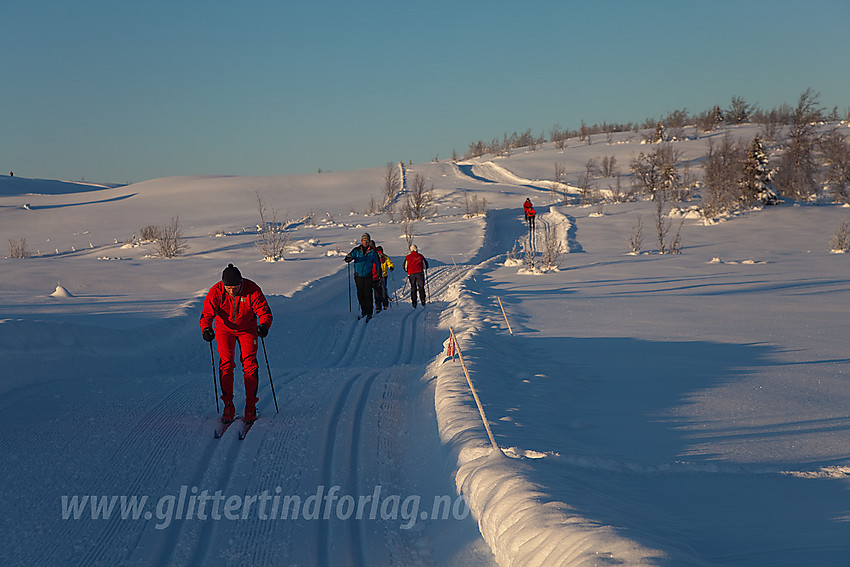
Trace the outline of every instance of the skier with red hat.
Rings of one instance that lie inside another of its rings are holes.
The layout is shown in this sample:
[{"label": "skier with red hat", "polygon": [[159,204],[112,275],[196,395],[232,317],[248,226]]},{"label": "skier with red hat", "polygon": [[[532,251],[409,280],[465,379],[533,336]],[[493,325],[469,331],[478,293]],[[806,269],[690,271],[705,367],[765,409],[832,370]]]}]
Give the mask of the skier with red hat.
[{"label": "skier with red hat", "polygon": [[235,419],[235,407],[233,403],[233,394],[235,346],[238,342],[241,355],[246,401],[244,419],[248,423],[257,419],[258,364],[256,356],[258,348],[258,337],[266,337],[272,322],[272,313],[260,287],[254,282],[243,277],[237,268],[230,264],[222,272],[221,281],[212,286],[203,303],[200,325],[204,340],[212,342],[215,338],[220,358],[219,378],[224,406],[222,421],[228,423]]}]

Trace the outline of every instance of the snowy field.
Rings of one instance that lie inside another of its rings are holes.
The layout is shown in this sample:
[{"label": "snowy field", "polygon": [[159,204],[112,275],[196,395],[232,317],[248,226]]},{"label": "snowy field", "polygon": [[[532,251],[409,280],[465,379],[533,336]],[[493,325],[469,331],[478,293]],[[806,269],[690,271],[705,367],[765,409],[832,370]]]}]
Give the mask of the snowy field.
[{"label": "snowy field", "polygon": [[[29,259],[0,258],[0,352],[7,365],[0,382],[0,404],[8,418],[0,446],[5,563],[11,565],[848,565],[850,556],[850,359],[847,353],[850,257],[829,252],[829,242],[850,207],[785,203],[711,224],[684,215],[681,255],[659,255],[649,201],[592,206],[563,205],[549,190],[555,163],[565,164],[568,182],[575,183],[589,158],[615,156],[622,172],[643,147],[638,134],[626,133],[558,150],[551,146],[496,159],[404,165],[405,180],[422,174],[437,194],[433,216],[412,224],[417,246],[430,261],[426,309],[411,308],[400,267],[407,247],[401,224],[383,215],[363,215],[371,196],[380,199],[385,168],[284,177],[180,177],[120,186],[0,177],[0,235],[3,243],[25,239]],[[260,363],[260,419],[242,442],[231,427],[219,441],[211,354],[198,326],[202,298],[230,261],[263,288],[275,317]],[[398,265],[390,281],[400,301],[368,323],[358,320],[343,256],[367,230]],[[527,233],[520,206],[527,196],[564,247],[556,271],[529,271],[512,258]],[[283,262],[266,262],[257,249],[257,194],[288,223],[291,240]],[[167,224],[177,215],[189,248],[173,260],[155,256],[155,244],[138,240],[142,226]],[[459,360],[445,355],[451,326],[499,448],[492,448]],[[705,138],[675,143],[696,174],[707,145]],[[639,214],[644,226],[643,254],[626,253]],[[487,216],[465,216],[465,197],[487,198]],[[758,130],[747,125],[729,131],[747,141]],[[269,382],[270,368],[280,409],[276,415]]]}]

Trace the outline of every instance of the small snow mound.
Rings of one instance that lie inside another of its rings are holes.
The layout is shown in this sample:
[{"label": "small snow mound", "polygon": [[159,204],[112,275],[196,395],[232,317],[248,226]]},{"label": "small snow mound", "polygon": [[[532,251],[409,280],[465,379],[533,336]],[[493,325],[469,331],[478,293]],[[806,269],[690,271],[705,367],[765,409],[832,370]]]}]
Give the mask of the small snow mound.
[{"label": "small snow mound", "polygon": [[56,287],[54,292],[49,295],[52,297],[57,297],[55,298],[64,297],[73,297],[73,295],[65,288],[61,284]]},{"label": "small snow mound", "polygon": [[715,256],[708,262],[711,264],[718,264],[723,263],[723,262],[720,257]]}]

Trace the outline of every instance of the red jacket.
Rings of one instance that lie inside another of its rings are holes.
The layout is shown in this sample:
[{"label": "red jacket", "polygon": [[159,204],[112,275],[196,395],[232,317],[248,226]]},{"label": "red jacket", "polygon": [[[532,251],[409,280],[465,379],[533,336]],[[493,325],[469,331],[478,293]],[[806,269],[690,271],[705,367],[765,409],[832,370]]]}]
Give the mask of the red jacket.
[{"label": "red jacket", "polygon": [[428,262],[421,254],[416,251],[412,251],[406,256],[403,267],[407,272],[409,274],[419,273],[423,272],[423,266],[426,270],[428,267]]},{"label": "red jacket", "polygon": [[243,278],[241,289],[235,297],[231,297],[225,292],[224,284],[220,281],[210,289],[204,301],[200,322],[201,329],[212,328],[215,319],[217,330],[222,330],[221,325],[234,332],[245,332],[256,333],[258,324],[264,324],[270,327],[272,322],[272,314],[265,297],[257,284],[250,280]]}]

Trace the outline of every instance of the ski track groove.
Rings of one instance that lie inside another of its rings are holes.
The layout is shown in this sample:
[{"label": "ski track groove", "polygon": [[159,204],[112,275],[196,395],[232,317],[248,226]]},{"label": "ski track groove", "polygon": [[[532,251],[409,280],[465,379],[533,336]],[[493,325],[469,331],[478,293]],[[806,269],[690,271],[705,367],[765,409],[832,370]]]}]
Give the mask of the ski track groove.
[{"label": "ski track groove", "polygon": [[[331,412],[327,428],[326,440],[320,472],[319,485],[327,487],[331,486],[333,471],[333,456],[340,418],[347,400],[354,385],[363,374],[357,373],[344,384],[337,397]],[[320,518],[317,522],[316,553],[316,562],[318,566],[332,565],[329,560],[330,548],[329,526],[327,521]]]},{"label": "ski track groove", "polygon": [[[364,417],[373,385],[380,372],[376,372],[365,381],[357,401],[351,437],[351,447],[348,466],[349,473],[348,480],[348,494],[363,494],[361,483],[360,451],[363,434],[362,430]],[[348,521],[350,541],[350,565],[368,565],[364,550],[367,544],[367,537],[364,530],[365,520],[359,520],[355,518]]]},{"label": "ski track groove", "polygon": [[346,349],[338,360],[330,366],[335,367],[346,367],[351,366],[353,360],[360,350],[360,346],[363,342],[367,331],[365,328],[370,323],[367,321],[358,321],[358,325],[352,325],[353,329],[349,342]]},{"label": "ski track groove", "polygon": [[[254,565],[277,565],[283,562],[282,552],[275,553],[275,542],[292,542],[293,525],[291,521],[277,522],[272,520],[264,522],[256,522],[251,526],[244,526],[250,532],[247,540],[251,543],[243,548],[241,544],[243,540],[239,529],[234,535],[233,540],[239,549],[230,549],[234,552],[251,550],[251,554],[244,563]],[[302,445],[296,442],[297,422],[293,417],[286,417],[281,425],[286,431],[278,437],[278,441],[271,443],[264,443],[264,454],[275,454],[281,464],[290,465],[303,462],[302,455],[296,453]],[[282,472],[274,467],[266,467],[255,477],[257,489],[253,493],[261,492],[260,488],[269,489],[279,481]],[[296,471],[290,473],[292,485],[296,485],[303,473],[303,467],[299,466]],[[274,530],[280,526],[284,533],[274,538]]]},{"label": "ski track groove", "polygon": [[[351,322],[347,325],[346,332],[347,330],[346,337],[344,341],[345,348],[340,352],[338,356],[331,361],[328,366],[333,367],[341,366],[342,362],[351,351],[352,342],[359,327],[356,323],[359,323],[360,321]],[[361,332],[360,340],[362,340],[362,334]]]},{"label": "ski track groove", "polygon": [[[175,388],[139,421],[113,452],[113,464],[132,454],[132,449],[142,440],[149,442],[154,438],[156,450],[147,456],[139,471],[125,490],[116,489],[113,494],[139,495],[144,493],[143,486],[161,470],[163,461],[177,450],[172,445],[185,444],[187,435],[177,435],[181,428],[162,427],[163,416],[175,415],[177,410],[185,408],[187,397],[183,391],[192,387],[201,390],[198,384],[188,380]],[[112,544],[117,537],[131,537],[132,531],[140,529],[140,523],[120,519],[120,514],[113,513],[109,520],[99,520],[107,523],[96,538],[96,542],[79,562],[81,566],[100,564],[116,564],[124,559],[122,551],[126,546]],[[103,471],[114,471],[111,475],[100,479],[107,486],[119,486],[121,482],[113,482],[122,478],[120,472],[126,471],[126,467],[114,464],[102,467]]]},{"label": "ski track groove", "polygon": [[[239,464],[244,466],[243,461],[250,460],[255,456],[262,442],[261,430],[256,423],[244,440],[238,440],[238,431],[232,433],[228,430],[230,446],[226,449],[227,455],[224,466],[219,476],[212,484],[224,494],[233,495],[244,495],[245,491],[234,487],[234,472]],[[207,560],[213,546],[219,522],[211,522],[207,521],[202,524],[196,548],[192,554],[183,564],[188,565],[199,565],[210,564]],[[267,399],[261,404],[260,420],[263,414],[267,414],[269,406],[273,407],[273,400]],[[173,556],[168,564],[181,564]],[[237,425],[240,429],[244,423],[241,419]],[[253,451],[253,456],[246,455]],[[246,545],[244,549],[251,549]],[[240,526],[241,521],[235,525]]]},{"label": "ski track groove", "polygon": [[[217,453],[225,456],[220,461],[223,465],[218,472],[218,478],[209,484],[221,490],[227,489],[246,441],[237,439],[238,431],[244,423],[239,418],[220,439],[213,439],[202,453],[202,457],[194,468],[192,475],[187,481],[179,482],[191,488],[196,487],[203,491],[204,481],[214,471],[213,462]],[[182,539],[192,537],[196,524],[183,520],[178,529],[168,530],[169,536],[162,548],[154,564],[177,564],[178,544]],[[213,535],[218,522],[205,521],[201,526],[194,549],[190,554],[190,558],[185,564],[198,565],[204,564],[213,540]],[[260,420],[266,414],[275,415],[269,411],[273,406],[270,389],[261,404]],[[212,429],[206,426],[218,424],[218,417],[210,423],[204,423],[203,430],[209,430],[212,437]],[[258,425],[254,425],[250,434],[259,433]],[[291,382],[295,377],[283,380],[283,385]],[[290,374],[284,373],[282,378],[287,378]]]},{"label": "ski track groove", "polygon": [[[281,422],[275,428],[269,427],[262,430],[262,435],[257,442],[257,455],[252,460],[254,465],[248,477],[249,483],[245,490],[246,494],[258,494],[267,489],[274,496],[274,484],[279,486],[283,470],[292,473],[290,469],[292,464],[296,463],[300,465],[303,461],[300,455],[295,454],[304,444],[295,442],[299,434],[306,438],[307,431],[299,430],[294,414],[286,411],[286,405],[281,398]],[[281,564],[284,558],[275,556],[275,545],[277,541],[291,542],[292,537],[273,538],[274,530],[280,525],[285,532],[291,532],[293,527],[290,521],[279,522],[273,521],[239,522],[231,539],[232,543],[227,555],[240,557],[239,563],[253,565]],[[308,371],[300,371],[284,384],[287,385],[308,374]],[[291,477],[297,482],[303,473],[303,467],[299,466]],[[263,457],[273,455],[272,467],[263,462]],[[245,443],[260,424],[254,426]],[[246,550],[250,550],[250,557],[245,557]],[[282,388],[283,396],[289,388]]]}]

